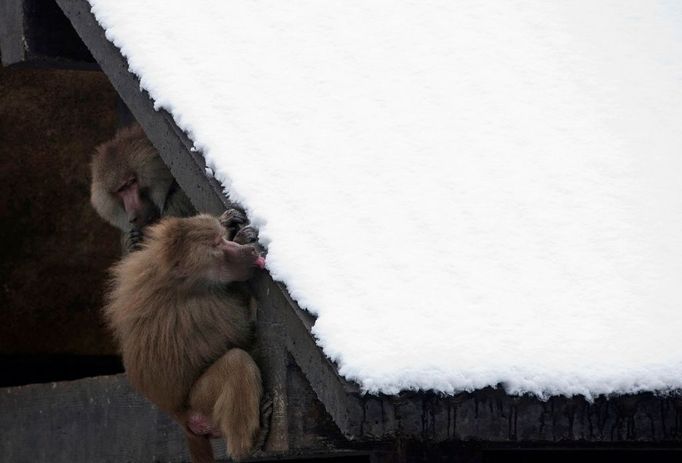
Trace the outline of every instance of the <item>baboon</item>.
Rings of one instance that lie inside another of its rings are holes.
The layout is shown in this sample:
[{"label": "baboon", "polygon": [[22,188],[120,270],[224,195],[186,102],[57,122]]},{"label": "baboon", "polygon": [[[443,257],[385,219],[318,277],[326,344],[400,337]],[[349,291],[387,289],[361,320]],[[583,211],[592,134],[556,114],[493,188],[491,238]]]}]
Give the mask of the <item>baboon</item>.
[{"label": "baboon", "polygon": [[264,268],[264,261],[256,247],[248,243],[252,239],[250,227],[243,228],[230,242],[226,228],[241,217],[240,211],[231,211],[219,219],[203,214],[188,218],[165,218],[147,228],[140,249],[127,255],[112,268],[112,278],[105,307],[105,316],[119,343],[129,382],[162,410],[168,412],[184,429],[193,463],[214,462],[209,438],[222,436],[227,439],[228,456],[240,460],[252,450],[260,429],[262,389],[260,370],[249,353],[254,343],[253,322],[249,307],[249,295],[235,287],[251,277],[255,268]]},{"label": "baboon", "polygon": [[121,230],[123,246],[126,252],[138,248],[143,235],[143,229],[163,216],[187,217],[197,213],[189,199],[176,183],[172,175],[147,137],[138,123],[117,132],[113,139],[96,147],[91,166],[92,181],[91,186],[91,203],[100,216],[114,226]]}]

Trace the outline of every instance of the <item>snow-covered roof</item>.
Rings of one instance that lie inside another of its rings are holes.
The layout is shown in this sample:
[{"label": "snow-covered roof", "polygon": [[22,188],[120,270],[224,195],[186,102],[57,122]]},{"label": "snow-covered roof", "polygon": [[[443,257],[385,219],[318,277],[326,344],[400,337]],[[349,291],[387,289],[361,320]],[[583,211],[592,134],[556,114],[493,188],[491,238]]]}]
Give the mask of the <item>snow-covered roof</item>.
[{"label": "snow-covered roof", "polygon": [[502,383],[512,393],[588,395],[674,389],[682,387],[682,310],[682,181],[682,9],[676,2],[570,1],[487,2],[343,0],[246,1],[90,0],[97,18],[159,108],[166,108],[203,154],[216,177],[246,207],[269,248],[268,267],[274,278],[283,281],[299,304],[318,316],[313,331],[325,353],[338,363],[340,372],[369,392],[394,393],[404,389],[432,389],[448,393]]}]

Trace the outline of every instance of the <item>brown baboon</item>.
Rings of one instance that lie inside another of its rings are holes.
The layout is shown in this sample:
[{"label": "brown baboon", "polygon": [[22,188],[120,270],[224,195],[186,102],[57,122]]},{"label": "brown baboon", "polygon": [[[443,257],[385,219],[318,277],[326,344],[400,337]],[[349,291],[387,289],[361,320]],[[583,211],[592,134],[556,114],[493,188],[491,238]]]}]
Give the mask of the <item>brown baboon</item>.
[{"label": "brown baboon", "polygon": [[91,186],[91,203],[100,216],[122,231],[122,238],[125,250],[130,251],[139,245],[144,227],[156,221],[161,216],[187,217],[197,213],[185,193],[181,190],[156,150],[147,138],[139,124],[118,130],[113,139],[98,146],[91,164],[92,181]]},{"label": "brown baboon", "polygon": [[249,294],[236,288],[240,282],[250,278],[255,268],[263,268],[264,260],[254,245],[244,244],[252,239],[250,227],[243,228],[232,241],[228,241],[228,233],[224,226],[230,226],[233,219],[240,220],[241,214],[225,214],[221,221],[207,214],[186,218],[165,218],[145,230],[145,239],[139,250],[129,254],[114,266],[105,312],[109,324],[119,342],[127,375],[132,385],[161,409],[171,414],[184,427],[193,463],[214,461],[209,438],[221,436],[226,438],[229,457],[238,460],[247,455],[253,447],[260,428],[260,406],[262,391],[260,371],[249,352],[253,343],[253,322],[249,307]]}]

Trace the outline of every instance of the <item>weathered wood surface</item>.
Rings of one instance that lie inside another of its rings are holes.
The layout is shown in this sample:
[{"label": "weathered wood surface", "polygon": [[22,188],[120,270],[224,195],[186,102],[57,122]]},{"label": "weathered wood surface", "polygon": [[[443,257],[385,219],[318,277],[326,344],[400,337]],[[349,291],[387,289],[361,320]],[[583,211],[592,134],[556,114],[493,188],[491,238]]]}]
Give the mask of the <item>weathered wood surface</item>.
[{"label": "weathered wood surface", "polygon": [[150,462],[154,461],[179,462],[187,460],[184,438],[178,426],[152,405],[134,392],[123,375],[90,378],[76,381],[14,387],[0,390],[0,460],[4,462],[20,463],[51,462],[55,463],[106,462],[117,463],[129,461]]},{"label": "weathered wood surface", "polygon": [[81,41],[60,9],[53,0],[2,0],[0,4],[0,53],[2,57],[2,64],[29,67],[47,67],[71,69],[98,69],[86,46]]},{"label": "weathered wood surface", "polygon": [[[48,462],[52,463],[131,462],[183,462],[189,460],[184,438],[178,425],[132,389],[124,374],[63,382],[38,384],[0,389],[0,461],[16,463]],[[289,407],[284,409],[289,426],[284,449],[256,453],[249,461],[307,455],[334,454],[335,449],[347,447],[346,442],[315,396],[301,372],[292,364],[285,380]],[[216,456],[225,455],[225,443],[215,438],[213,445]]]},{"label": "weathered wood surface", "polygon": [[26,52],[24,43],[23,10],[23,0],[5,0],[0,3],[0,54],[2,58],[2,64],[6,66],[19,62],[24,61]]},{"label": "weathered wood surface", "polygon": [[[354,442],[411,439],[417,441],[484,441],[508,443],[531,441],[553,443],[568,441],[579,442],[680,442],[682,417],[679,399],[655,397],[647,394],[596,401],[591,404],[582,399],[555,398],[547,402],[527,397],[511,397],[498,390],[490,389],[448,397],[427,393],[409,393],[398,396],[362,396],[355,385],[340,378],[334,364],[327,359],[316,345],[310,331],[313,320],[290,299],[284,287],[274,282],[268,274],[263,273],[253,282],[259,301],[259,332],[265,344],[268,366],[264,371],[266,383],[275,403],[273,430],[269,443],[271,449],[284,451],[291,446],[292,413],[285,408],[297,406],[286,386],[285,348],[299,367],[315,394],[344,436]],[[148,95],[140,89],[137,77],[128,72],[128,65],[117,48],[106,39],[85,0],[56,0],[78,33],[166,162],[180,185],[199,210],[219,214],[229,202],[218,183],[205,175],[205,165],[201,155],[191,150],[191,143],[166,111],[155,111]]]},{"label": "weathered wood surface", "polygon": [[648,394],[597,399],[593,404],[582,398],[555,397],[546,402],[530,397],[512,397],[497,389],[488,388],[470,393],[464,393],[451,397],[442,397],[432,394],[406,394],[402,397],[363,398],[362,436],[382,436],[392,432],[435,442],[452,440],[459,441],[483,440],[494,442],[529,442],[553,444],[571,442],[620,444],[626,442],[674,443],[682,445],[682,409],[678,398],[663,398]]}]

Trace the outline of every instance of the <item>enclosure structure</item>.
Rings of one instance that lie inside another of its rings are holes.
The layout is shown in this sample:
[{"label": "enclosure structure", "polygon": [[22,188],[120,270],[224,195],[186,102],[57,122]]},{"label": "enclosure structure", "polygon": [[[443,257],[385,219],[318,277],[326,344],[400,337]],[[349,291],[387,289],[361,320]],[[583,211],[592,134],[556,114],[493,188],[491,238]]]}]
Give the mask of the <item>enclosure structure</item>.
[{"label": "enclosure structure", "polygon": [[[310,331],[315,319],[296,305],[283,286],[262,272],[252,284],[258,303],[258,331],[264,354],[263,372],[267,390],[273,400],[272,424],[263,459],[280,456],[345,458],[349,461],[434,461],[456,457],[466,461],[503,461],[531,453],[541,458],[600,451],[633,458],[671,460],[682,457],[682,399],[648,394],[599,398],[591,403],[583,398],[554,397],[545,402],[529,396],[509,396],[499,387],[448,396],[427,392],[407,392],[394,396],[361,394],[360,388],[340,376],[334,364],[320,351]],[[182,461],[185,457],[183,439],[175,425],[132,391],[122,375],[8,389],[0,394],[2,437],[0,451],[11,461],[23,461],[35,458],[56,461]],[[206,174],[204,159],[166,111],[157,111],[117,48],[108,41],[85,0],[7,0],[0,30],[3,65],[54,65],[80,67],[99,66],[120,95],[121,100],[144,129],[180,185],[198,210],[218,214],[231,204],[218,183]]]}]

